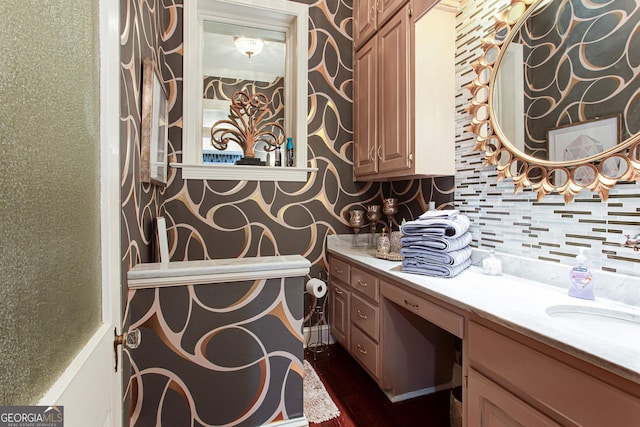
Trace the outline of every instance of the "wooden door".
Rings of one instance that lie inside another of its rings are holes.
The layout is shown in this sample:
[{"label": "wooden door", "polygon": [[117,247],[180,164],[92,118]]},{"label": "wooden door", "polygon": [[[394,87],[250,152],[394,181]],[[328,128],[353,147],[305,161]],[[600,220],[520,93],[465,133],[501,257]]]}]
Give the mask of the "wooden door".
[{"label": "wooden door", "polygon": [[377,23],[379,27],[382,27],[386,21],[390,19],[408,0],[379,0],[376,2],[377,18]]},{"label": "wooden door", "polygon": [[350,300],[350,292],[344,287],[335,285],[332,282],[330,292],[330,326],[332,335],[347,349],[349,349],[349,336],[350,316],[349,312]]},{"label": "wooden door", "polygon": [[558,427],[558,424],[526,403],[475,371],[470,369],[468,378],[467,409],[468,422],[465,424],[470,427],[502,427],[537,426],[541,427],[550,426]]},{"label": "wooden door", "polygon": [[409,119],[412,115],[409,90],[410,86],[410,24],[409,7],[407,6],[390,20],[378,33],[379,91],[378,101],[379,105],[379,128],[378,143],[381,147],[378,155],[380,160],[379,173],[405,170],[410,168],[409,153]]},{"label": "wooden door", "polygon": [[[121,298],[122,286],[121,280],[120,227],[120,142],[118,132],[112,132],[119,127],[120,103],[119,91],[120,81],[120,37],[118,23],[120,14],[119,3],[109,0],[100,0],[100,111],[100,159],[85,159],[89,162],[95,160],[94,170],[100,171],[100,184],[97,190],[101,192],[100,237],[90,245],[95,251],[92,257],[102,270],[101,277],[95,279],[102,284],[102,318],[100,324],[46,394],[39,400],[38,405],[47,406],[64,405],[64,425],[70,427],[91,425],[109,427],[123,426],[121,368],[116,373],[114,358],[114,329],[120,330],[122,316]],[[79,209],[78,216],[69,218],[69,227],[74,227],[76,221],[85,220]],[[73,161],[64,166],[69,170],[77,166]],[[94,181],[95,177],[92,171],[85,179]],[[67,198],[67,193],[61,191],[58,197]],[[60,236],[69,232],[64,229],[59,229]],[[76,203],[76,198],[69,198],[68,203]],[[94,283],[82,283],[83,286],[92,287]],[[85,211],[90,212],[94,207],[87,207]]]},{"label": "wooden door", "polygon": [[377,129],[378,119],[378,69],[377,58],[378,54],[377,39],[376,36],[365,44],[356,54],[354,62],[354,173],[356,177],[378,173],[378,161],[376,152],[378,147],[378,133]]}]

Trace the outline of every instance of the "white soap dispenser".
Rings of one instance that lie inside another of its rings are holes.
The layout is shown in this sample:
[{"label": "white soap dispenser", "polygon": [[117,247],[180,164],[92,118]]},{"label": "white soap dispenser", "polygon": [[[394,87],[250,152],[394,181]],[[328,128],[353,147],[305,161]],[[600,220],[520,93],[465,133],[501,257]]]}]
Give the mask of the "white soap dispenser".
[{"label": "white soap dispenser", "polygon": [[576,265],[569,269],[570,285],[568,295],[573,297],[591,300],[595,299],[593,288],[593,276],[587,264],[587,259],[583,252],[583,248],[580,248],[580,251],[576,258]]}]

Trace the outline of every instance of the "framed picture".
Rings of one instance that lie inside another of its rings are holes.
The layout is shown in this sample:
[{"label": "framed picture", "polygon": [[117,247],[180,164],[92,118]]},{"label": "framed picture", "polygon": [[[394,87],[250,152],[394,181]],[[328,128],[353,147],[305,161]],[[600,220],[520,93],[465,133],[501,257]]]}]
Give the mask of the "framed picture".
[{"label": "framed picture", "polygon": [[[591,157],[615,147],[620,142],[621,128],[621,114],[615,115],[560,127],[548,130],[547,134],[549,147],[549,161],[567,162]],[[587,185],[595,179],[592,172],[583,167],[578,169],[591,176],[574,176],[574,180],[578,183]],[[616,171],[603,171],[607,176],[616,176]],[[564,185],[564,182],[555,182],[559,186]],[[616,167],[613,163],[606,167]]]},{"label": "framed picture", "polygon": [[168,106],[167,95],[159,77],[159,72],[152,57],[144,57],[143,62],[143,71],[141,132],[141,162],[140,169],[142,182],[148,182],[160,185],[166,185],[167,180],[168,116]]}]

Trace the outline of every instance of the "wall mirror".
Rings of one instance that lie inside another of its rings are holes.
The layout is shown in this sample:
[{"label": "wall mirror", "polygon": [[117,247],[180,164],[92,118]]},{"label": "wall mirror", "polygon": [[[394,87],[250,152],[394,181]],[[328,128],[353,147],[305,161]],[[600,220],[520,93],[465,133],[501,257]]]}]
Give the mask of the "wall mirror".
[{"label": "wall mirror", "polygon": [[584,188],[597,193],[603,201],[607,200],[610,189],[619,181],[638,180],[640,174],[640,3],[615,1],[595,2],[588,0],[513,0],[511,6],[497,15],[493,33],[483,41],[484,55],[472,64],[477,76],[467,87],[473,96],[468,108],[473,116],[470,128],[477,136],[474,149],[485,152],[485,165],[497,166],[498,180],[513,178],[516,192],[530,186],[538,193],[538,201],[554,190],[563,195],[567,204]]},{"label": "wall mirror", "polygon": [[[182,169],[183,179],[205,179],[306,181],[308,171],[314,170],[307,167],[307,50],[308,6],[286,0],[197,0],[184,3],[184,72],[183,95],[183,162],[171,164]],[[295,167],[273,167],[273,158],[267,160],[266,153],[255,152],[271,163],[265,167],[232,164],[243,154],[238,147],[230,147],[223,151],[217,150],[210,144],[211,124],[229,115],[230,96],[239,89],[264,93],[269,98],[273,119],[282,125],[288,137],[293,137]]]}]

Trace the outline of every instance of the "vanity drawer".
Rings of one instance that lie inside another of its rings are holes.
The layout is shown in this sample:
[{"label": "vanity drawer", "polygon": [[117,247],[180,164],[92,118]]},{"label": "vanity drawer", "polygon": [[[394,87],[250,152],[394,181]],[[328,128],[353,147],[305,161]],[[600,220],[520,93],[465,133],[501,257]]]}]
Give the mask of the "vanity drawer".
[{"label": "vanity drawer", "polygon": [[352,288],[375,301],[379,303],[379,279],[375,275],[357,268],[353,267],[351,271],[351,283]]},{"label": "vanity drawer", "polygon": [[345,262],[334,257],[330,257],[330,276],[341,281],[346,284],[350,284],[350,265]]},{"label": "vanity drawer", "polygon": [[379,341],[379,309],[363,299],[356,294],[353,294],[351,301],[351,321],[353,325],[355,325],[376,341]]},{"label": "vanity drawer", "polygon": [[379,360],[379,346],[361,331],[357,328],[352,328],[351,333],[351,354],[360,362],[362,366],[372,374],[376,380],[380,377]]},{"label": "vanity drawer", "polygon": [[389,283],[383,282],[381,288],[381,292],[383,297],[414,313],[456,336],[460,338],[464,337],[464,317],[448,310],[434,303],[428,301]]}]

